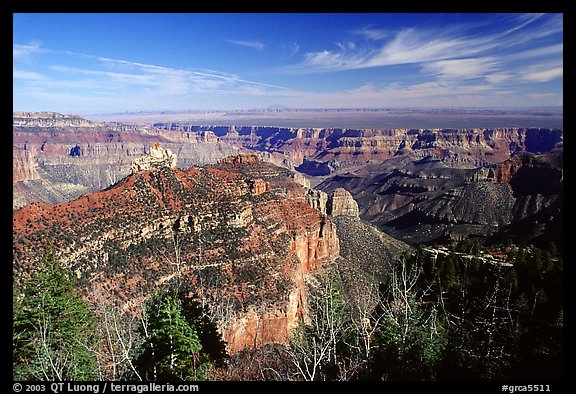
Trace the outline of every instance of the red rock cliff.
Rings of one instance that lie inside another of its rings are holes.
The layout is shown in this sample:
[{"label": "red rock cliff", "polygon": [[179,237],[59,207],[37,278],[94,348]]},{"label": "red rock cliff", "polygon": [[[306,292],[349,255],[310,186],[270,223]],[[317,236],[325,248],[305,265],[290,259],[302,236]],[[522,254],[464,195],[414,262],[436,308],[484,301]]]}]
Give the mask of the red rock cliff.
[{"label": "red rock cliff", "polygon": [[[98,288],[137,315],[142,300],[157,288],[180,278],[190,284],[192,293],[200,297],[208,306],[227,344],[228,353],[267,343],[287,343],[291,331],[305,312],[306,294],[304,278],[339,257],[339,242],[334,225],[329,218],[308,204],[306,189],[294,181],[289,171],[267,163],[237,157],[217,165],[200,168],[192,167],[185,171],[167,167],[141,171],[130,175],[106,190],[84,195],[68,203],[55,205],[32,203],[13,214],[14,277],[19,278],[31,271],[45,240],[50,239],[61,253],[61,263],[78,276],[78,284],[88,300],[92,300],[92,288]],[[178,239],[178,265],[174,263],[175,239]]]}]

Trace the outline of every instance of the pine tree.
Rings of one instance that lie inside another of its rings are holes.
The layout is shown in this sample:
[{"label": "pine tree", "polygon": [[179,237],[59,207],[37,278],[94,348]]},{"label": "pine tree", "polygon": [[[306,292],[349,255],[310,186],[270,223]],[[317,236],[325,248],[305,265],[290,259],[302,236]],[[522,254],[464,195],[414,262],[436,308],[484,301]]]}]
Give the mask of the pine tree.
[{"label": "pine tree", "polygon": [[93,380],[97,378],[97,366],[95,354],[92,350],[96,342],[95,329],[96,320],[94,314],[73,287],[73,281],[59,263],[53,246],[49,245],[31,279],[23,284],[23,291],[19,291],[15,286],[13,293],[13,379],[18,380]]},{"label": "pine tree", "polygon": [[444,289],[448,290],[452,288],[456,285],[457,279],[457,271],[456,267],[457,263],[457,259],[456,254],[452,253],[444,260],[440,275],[442,280],[442,284]]},{"label": "pine tree", "polygon": [[202,351],[202,346],[195,326],[189,323],[187,319],[183,314],[181,301],[170,292],[156,293],[147,304],[144,330],[145,340],[143,352],[137,361],[143,376],[150,380],[194,380],[203,379],[209,366],[208,358]]}]

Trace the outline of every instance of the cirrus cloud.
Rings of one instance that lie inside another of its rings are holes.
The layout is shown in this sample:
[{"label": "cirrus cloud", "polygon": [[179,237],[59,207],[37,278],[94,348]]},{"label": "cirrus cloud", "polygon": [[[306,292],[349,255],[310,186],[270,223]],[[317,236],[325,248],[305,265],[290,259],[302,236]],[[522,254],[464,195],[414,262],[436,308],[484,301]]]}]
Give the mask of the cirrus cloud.
[{"label": "cirrus cloud", "polygon": [[252,48],[260,51],[264,49],[265,45],[262,43],[258,41],[235,40],[225,40],[226,42],[241,46]]}]

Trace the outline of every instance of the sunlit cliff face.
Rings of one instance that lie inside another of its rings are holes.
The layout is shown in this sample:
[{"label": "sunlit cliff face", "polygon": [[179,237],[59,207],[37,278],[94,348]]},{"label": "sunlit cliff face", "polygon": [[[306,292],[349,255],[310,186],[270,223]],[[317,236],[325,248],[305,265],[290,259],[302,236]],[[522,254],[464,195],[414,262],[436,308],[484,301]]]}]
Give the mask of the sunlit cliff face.
[{"label": "sunlit cliff face", "polygon": [[[190,283],[194,293],[208,305],[231,353],[253,346],[268,343],[286,343],[298,319],[306,315],[306,296],[305,277],[336,261],[339,255],[339,242],[335,227],[330,218],[310,205],[307,199],[308,190],[293,180],[290,171],[260,161],[256,155],[226,159],[214,166],[192,167],[183,171],[170,165],[139,170],[105,190],[85,195],[68,203],[53,205],[35,203],[15,212],[13,219],[15,256],[14,267],[15,278],[20,278],[32,269],[36,260],[36,251],[41,250],[46,239],[50,239],[61,253],[61,263],[72,270],[78,279],[78,285],[89,301],[95,288],[137,314],[139,303],[157,287],[180,281]],[[144,158],[163,161],[174,156],[154,144],[152,150]]]}]

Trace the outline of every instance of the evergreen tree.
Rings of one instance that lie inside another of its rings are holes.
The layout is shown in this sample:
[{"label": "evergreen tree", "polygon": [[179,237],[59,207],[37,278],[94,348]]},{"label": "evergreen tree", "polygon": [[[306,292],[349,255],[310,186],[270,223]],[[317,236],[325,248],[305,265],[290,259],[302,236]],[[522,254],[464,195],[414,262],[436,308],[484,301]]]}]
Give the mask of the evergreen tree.
[{"label": "evergreen tree", "polygon": [[59,263],[53,246],[49,245],[31,279],[23,284],[23,291],[13,288],[13,379],[18,380],[92,380],[97,378],[97,366],[95,354],[92,350],[96,342],[95,329],[96,320],[94,314],[73,287],[73,281]]},{"label": "evergreen tree", "polygon": [[555,257],[558,256],[558,250],[555,242],[554,241],[550,241],[548,245],[548,250],[550,253],[551,257]]},{"label": "evergreen tree", "polygon": [[457,281],[457,258],[455,254],[451,253],[444,261],[440,272],[440,276],[442,281],[442,285],[444,289],[448,290],[452,288],[456,285]]},{"label": "evergreen tree", "polygon": [[144,349],[137,362],[143,376],[149,380],[194,380],[203,379],[209,366],[208,358],[202,351],[202,345],[198,336],[196,327],[188,321],[182,312],[182,305],[180,299],[169,292],[162,292],[154,295],[147,304],[146,313],[143,329],[145,338]]}]

